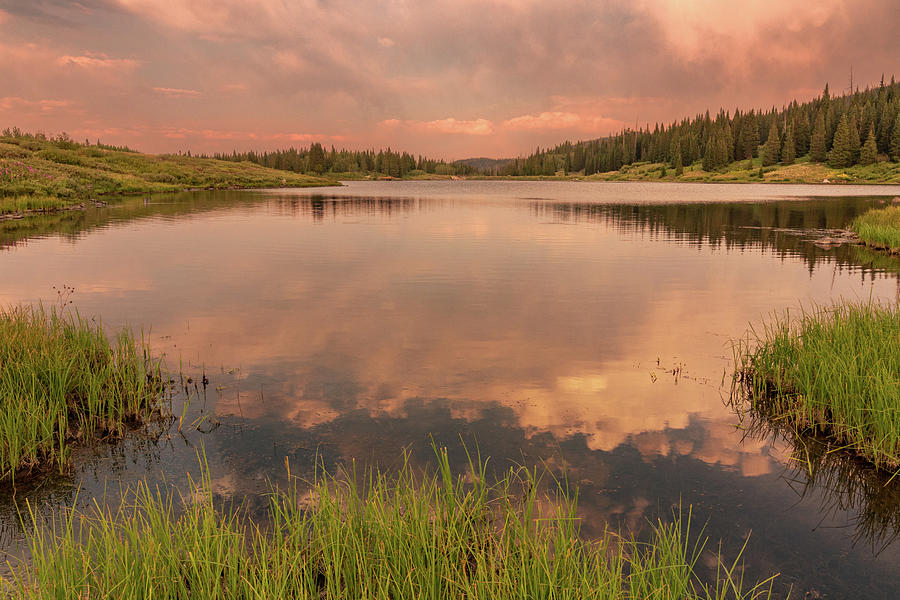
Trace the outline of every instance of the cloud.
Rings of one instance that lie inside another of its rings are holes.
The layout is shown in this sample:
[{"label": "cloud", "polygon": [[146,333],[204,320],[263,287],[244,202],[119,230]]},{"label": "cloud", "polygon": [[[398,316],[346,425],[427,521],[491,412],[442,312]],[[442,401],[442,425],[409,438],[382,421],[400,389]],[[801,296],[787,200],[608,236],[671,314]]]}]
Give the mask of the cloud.
[{"label": "cloud", "polygon": [[0,97],[0,110],[5,111],[16,111],[23,114],[28,113],[48,113],[70,107],[74,104],[69,100],[47,99],[31,100],[20,97],[11,96]]},{"label": "cloud", "polygon": [[88,69],[108,69],[131,70],[136,68],[140,65],[139,61],[132,59],[119,59],[111,58],[102,53],[87,53],[77,56],[68,55],[60,56],[57,60],[57,64],[64,66],[75,66]]},{"label": "cloud", "polygon": [[395,42],[391,38],[383,37],[379,37],[378,40],[379,45],[383,47],[388,48],[395,46]]},{"label": "cloud", "polygon": [[153,87],[152,90],[156,93],[165,96],[175,98],[197,98],[201,96],[201,92],[196,90],[176,88],[160,87]]},{"label": "cloud", "polygon": [[5,23],[10,20],[10,14],[6,12],[1,9],[0,10],[0,25],[4,24]]}]

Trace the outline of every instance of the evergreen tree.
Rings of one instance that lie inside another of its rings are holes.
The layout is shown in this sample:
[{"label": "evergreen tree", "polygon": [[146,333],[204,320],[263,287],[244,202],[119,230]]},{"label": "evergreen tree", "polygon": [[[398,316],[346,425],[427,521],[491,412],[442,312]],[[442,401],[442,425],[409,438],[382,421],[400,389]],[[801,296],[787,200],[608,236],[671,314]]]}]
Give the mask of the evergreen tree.
[{"label": "evergreen tree", "polygon": [[892,159],[896,161],[900,161],[900,112],[898,112],[894,120],[890,142],[889,152]]},{"label": "evergreen tree", "polygon": [[849,121],[850,143],[853,164],[857,163],[859,159],[859,153],[861,145],[858,123],[855,115],[851,113]]},{"label": "evergreen tree", "polygon": [[793,125],[789,125],[786,131],[781,156],[781,162],[785,165],[789,165],[794,163],[796,156],[796,148],[794,136],[794,129]]},{"label": "evergreen tree", "polygon": [[841,118],[836,129],[832,149],[829,155],[828,164],[833,168],[844,168],[852,166],[854,163],[853,147],[850,120],[845,112]]},{"label": "evergreen tree", "polygon": [[770,166],[776,164],[780,158],[781,150],[780,138],[775,120],[773,120],[769,130],[767,139],[763,148],[762,155],[762,166]]},{"label": "evergreen tree", "polygon": [[865,144],[861,147],[859,162],[860,165],[866,165],[873,164],[877,158],[877,147],[874,128],[875,125],[871,126]]},{"label": "evergreen tree", "polygon": [[826,139],[824,117],[823,111],[819,109],[811,136],[810,143],[810,159],[815,162],[824,162],[826,158]]},{"label": "evergreen tree", "polygon": [[740,158],[751,158],[757,156],[760,142],[758,123],[755,112],[751,110],[742,121],[741,135],[743,146],[743,156]]},{"label": "evergreen tree", "polygon": [[673,168],[675,168],[677,177],[683,174],[683,163],[681,146],[679,138],[676,138],[674,147],[672,163]]}]

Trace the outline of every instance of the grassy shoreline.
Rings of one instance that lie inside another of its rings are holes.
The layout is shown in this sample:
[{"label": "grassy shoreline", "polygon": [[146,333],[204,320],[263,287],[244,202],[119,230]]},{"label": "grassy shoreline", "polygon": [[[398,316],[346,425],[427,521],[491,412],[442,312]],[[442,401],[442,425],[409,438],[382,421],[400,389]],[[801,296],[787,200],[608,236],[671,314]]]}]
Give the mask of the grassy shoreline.
[{"label": "grassy shoreline", "polygon": [[340,185],[334,180],[266,168],[249,162],[239,163],[180,155],[153,155],[99,145],[78,144],[65,137],[53,139],[30,135],[0,136],[0,214],[22,215],[31,212],[46,212],[70,208],[81,208],[85,203],[109,196],[174,192],[197,189],[236,189],[286,187],[310,187]]},{"label": "grassy shoreline", "polygon": [[[469,477],[452,476],[446,452],[439,449],[436,474],[415,472],[406,460],[395,478],[370,470],[358,478],[352,469],[332,477],[322,474],[311,485],[271,492],[265,524],[255,523],[235,509],[218,508],[213,500],[212,484],[208,469],[178,498],[142,483],[126,494],[126,500],[116,512],[96,507],[88,513],[65,512],[47,525],[32,517],[28,539],[33,561],[17,571],[10,597],[24,599],[72,597],[163,598],[461,598],[500,599],[526,598],[708,600],[771,598],[771,578],[754,586],[744,585],[739,558],[729,561],[706,547],[701,534],[690,531],[690,510],[668,523],[657,521],[646,543],[609,531],[596,540],[582,540],[574,495],[558,483],[545,493],[538,473],[525,468],[511,469],[493,483],[487,483],[484,462],[469,462]],[[719,566],[710,582],[702,581],[696,567],[704,553],[712,551]]]},{"label": "grassy shoreline", "polygon": [[872,210],[856,218],[851,225],[851,229],[856,233],[864,244],[873,248],[886,251],[892,254],[900,254],[900,206],[891,206],[883,208]]},{"label": "grassy shoreline", "polygon": [[759,332],[753,331],[748,339],[736,343],[734,350],[736,368],[732,399],[736,407],[749,406],[750,413],[794,429],[797,434],[818,436],[829,441],[833,450],[857,455],[881,470],[896,471],[900,466],[900,307],[866,303],[844,303],[834,306],[801,311],[799,315],[779,314]]},{"label": "grassy shoreline", "polygon": [[146,345],[127,328],[118,332],[112,344],[108,341],[99,324],[64,309],[18,307],[0,310],[0,405],[0,482],[13,482],[54,469],[65,470],[74,444],[119,438],[126,429],[147,421],[162,409],[162,393],[159,361],[150,360]]}]

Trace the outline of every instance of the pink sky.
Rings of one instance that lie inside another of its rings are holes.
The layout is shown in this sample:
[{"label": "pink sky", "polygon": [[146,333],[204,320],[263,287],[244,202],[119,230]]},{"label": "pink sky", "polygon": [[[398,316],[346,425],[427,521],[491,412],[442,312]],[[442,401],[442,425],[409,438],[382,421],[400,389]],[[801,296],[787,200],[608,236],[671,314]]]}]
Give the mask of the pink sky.
[{"label": "pink sky", "polygon": [[836,92],[848,87],[850,66],[861,87],[900,72],[900,3],[896,0],[746,0],[736,3],[707,0],[570,1],[492,0],[354,2],[339,0],[0,0],[0,127],[12,126],[131,146],[148,152],[258,150],[321,143],[349,148],[391,147],[448,159],[476,156],[517,156],[564,140],[597,138],[626,126],[678,119],[707,110],[779,106],[793,98],[804,100],[817,95],[827,80]]}]

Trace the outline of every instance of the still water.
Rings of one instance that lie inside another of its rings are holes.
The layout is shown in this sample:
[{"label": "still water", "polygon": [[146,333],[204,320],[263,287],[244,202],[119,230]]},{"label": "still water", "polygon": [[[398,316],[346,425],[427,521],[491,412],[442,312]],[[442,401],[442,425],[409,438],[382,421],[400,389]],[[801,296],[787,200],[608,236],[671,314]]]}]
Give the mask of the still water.
[{"label": "still water", "polygon": [[[900,520],[897,489],[847,466],[793,460],[791,444],[775,435],[739,427],[729,399],[733,341],[777,311],[847,299],[898,300],[900,262],[849,245],[829,247],[821,241],[865,210],[900,196],[900,187],[470,182],[355,182],[341,188],[247,192],[201,192],[151,197],[42,218],[0,222],[0,304],[55,303],[63,285],[76,288],[70,298],[81,315],[98,316],[109,329],[127,325],[142,331],[172,372],[210,379],[207,388],[191,385],[188,408],[176,397],[174,426],[115,445],[82,449],[73,473],[18,494],[47,509],[80,502],[140,478],[183,486],[187,471],[197,472],[199,451],[206,453],[217,494],[254,506],[286,469],[312,474],[317,460],[330,469],[350,460],[392,468],[405,447],[423,464],[429,461],[431,440],[448,445],[461,468],[465,447],[478,447],[495,467],[545,463],[579,485],[585,534],[602,532],[605,525],[641,532],[659,516],[670,518],[673,506],[689,505],[708,536],[732,557],[750,536],[745,556],[748,578],[778,573],[780,590],[793,586],[792,597],[895,598],[900,587],[900,544],[893,543]],[[12,498],[0,498],[0,544],[14,556],[23,552]]]}]

